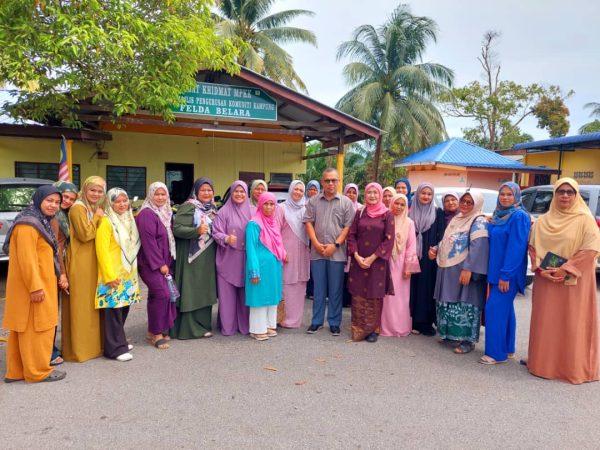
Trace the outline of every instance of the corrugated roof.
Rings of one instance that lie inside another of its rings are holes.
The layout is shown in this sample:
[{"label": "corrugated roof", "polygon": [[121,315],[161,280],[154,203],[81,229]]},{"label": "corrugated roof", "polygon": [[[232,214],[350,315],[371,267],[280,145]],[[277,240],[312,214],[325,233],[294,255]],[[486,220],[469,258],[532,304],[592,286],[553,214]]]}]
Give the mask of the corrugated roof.
[{"label": "corrugated roof", "polygon": [[565,148],[570,149],[587,145],[596,145],[600,146],[600,132],[595,132],[581,135],[567,136],[563,137],[517,144],[512,147],[516,150],[539,149],[549,150]]},{"label": "corrugated roof", "polygon": [[554,170],[538,166],[527,166],[519,162],[483,148],[464,140],[455,138],[440,143],[407,157],[402,160],[395,163],[396,167],[435,164],[443,164],[469,167],[507,169],[525,171],[549,171]]}]

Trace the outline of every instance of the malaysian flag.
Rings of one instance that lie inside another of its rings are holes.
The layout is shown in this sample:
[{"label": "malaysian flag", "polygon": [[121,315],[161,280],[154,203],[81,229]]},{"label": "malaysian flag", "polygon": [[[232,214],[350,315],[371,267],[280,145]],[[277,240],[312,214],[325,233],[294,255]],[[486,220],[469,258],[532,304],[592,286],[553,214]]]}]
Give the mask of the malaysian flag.
[{"label": "malaysian flag", "polygon": [[58,175],[58,181],[62,181],[71,182],[70,178],[69,171],[67,155],[67,143],[66,138],[62,135],[61,144],[61,149],[59,166]]}]

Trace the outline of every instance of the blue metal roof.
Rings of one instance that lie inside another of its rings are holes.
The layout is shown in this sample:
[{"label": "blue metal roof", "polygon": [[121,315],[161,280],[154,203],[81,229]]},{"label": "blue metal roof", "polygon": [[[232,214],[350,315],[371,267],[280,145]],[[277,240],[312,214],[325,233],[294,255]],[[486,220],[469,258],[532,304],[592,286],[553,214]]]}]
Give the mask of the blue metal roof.
[{"label": "blue metal roof", "polygon": [[585,144],[592,144],[600,146],[600,132],[590,133],[581,135],[567,136],[563,137],[517,144],[512,147],[516,150],[531,149],[548,150],[566,148],[572,148],[585,146]]},{"label": "blue metal roof", "polygon": [[506,170],[534,171],[553,171],[553,169],[537,166],[527,166],[519,162],[483,148],[464,140],[455,138],[437,144],[422,151],[411,155],[395,163],[395,167],[434,164],[444,164],[468,167],[485,168],[494,168]]}]

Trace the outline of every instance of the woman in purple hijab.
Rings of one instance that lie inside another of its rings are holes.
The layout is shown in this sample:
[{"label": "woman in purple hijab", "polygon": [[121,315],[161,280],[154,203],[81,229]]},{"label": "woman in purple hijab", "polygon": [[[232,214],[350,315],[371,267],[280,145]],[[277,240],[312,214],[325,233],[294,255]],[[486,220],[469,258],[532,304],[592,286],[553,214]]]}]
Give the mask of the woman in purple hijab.
[{"label": "woman in purple hijab", "polygon": [[249,309],[245,303],[245,228],[251,216],[247,184],[237,179],[230,187],[231,196],[225,204],[219,211],[213,223],[213,236],[218,245],[216,260],[219,313],[219,321],[221,325],[221,333],[226,336],[232,335],[237,332],[244,334],[249,334]]}]

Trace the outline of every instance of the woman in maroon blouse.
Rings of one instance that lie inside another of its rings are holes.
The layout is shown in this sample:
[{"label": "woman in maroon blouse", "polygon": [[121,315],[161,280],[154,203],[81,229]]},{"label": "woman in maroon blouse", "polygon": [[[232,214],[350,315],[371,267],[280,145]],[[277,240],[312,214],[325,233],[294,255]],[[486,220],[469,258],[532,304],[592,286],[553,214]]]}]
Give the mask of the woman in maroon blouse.
[{"label": "woman in maroon blouse", "polygon": [[376,342],[381,320],[383,297],[394,293],[388,261],[393,249],[395,229],[394,217],[382,202],[383,196],[383,188],[377,183],[369,183],[365,189],[364,201],[366,206],[356,213],[348,238],[348,253],[351,258],[348,280],[348,289],[352,295],[351,319],[352,323],[352,341],[360,341],[365,339],[369,342]]}]

